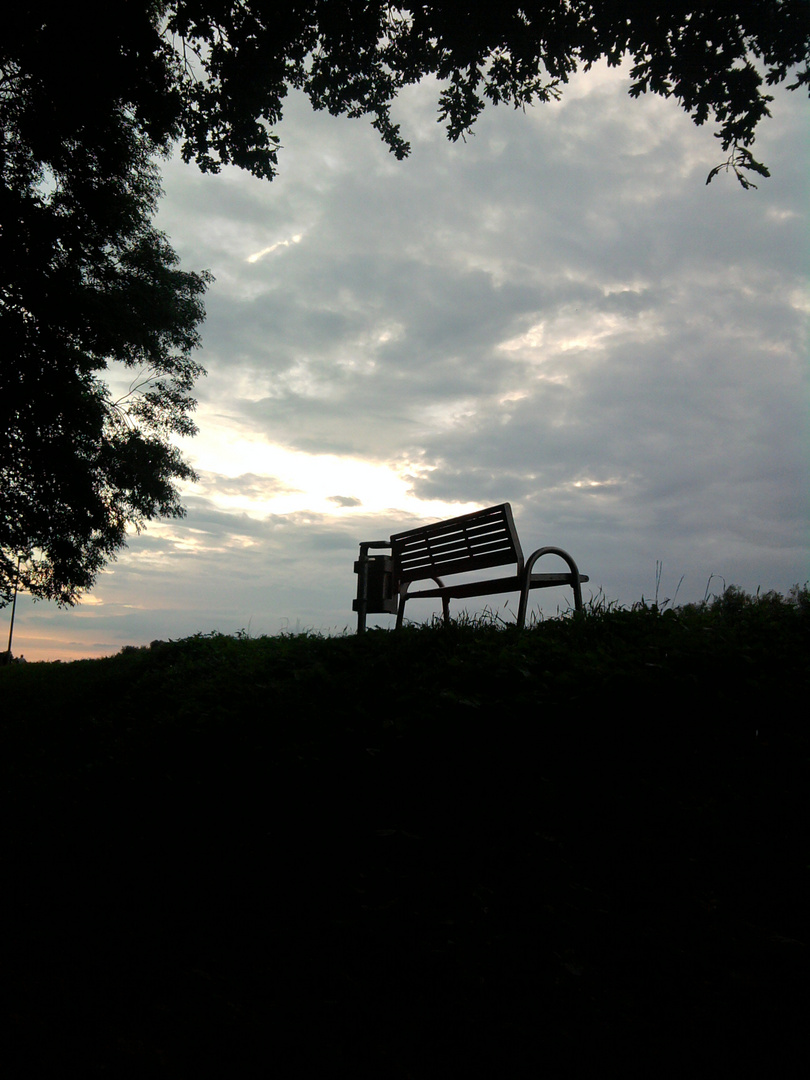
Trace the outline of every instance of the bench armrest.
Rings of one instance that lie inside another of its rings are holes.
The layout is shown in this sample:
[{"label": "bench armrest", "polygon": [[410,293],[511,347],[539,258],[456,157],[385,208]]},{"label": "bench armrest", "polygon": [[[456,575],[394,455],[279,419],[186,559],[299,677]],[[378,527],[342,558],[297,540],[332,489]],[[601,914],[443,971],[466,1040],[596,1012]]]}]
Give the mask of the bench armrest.
[{"label": "bench armrest", "polygon": [[582,612],[581,577],[577,565],[571,555],[563,549],[552,546],[546,546],[536,550],[527,558],[522,572],[523,576],[523,586],[521,592],[520,606],[518,616],[518,625],[523,627],[525,619],[533,567],[542,556],[549,554],[557,555],[567,563],[571,574],[571,586],[574,593],[575,611]]}]

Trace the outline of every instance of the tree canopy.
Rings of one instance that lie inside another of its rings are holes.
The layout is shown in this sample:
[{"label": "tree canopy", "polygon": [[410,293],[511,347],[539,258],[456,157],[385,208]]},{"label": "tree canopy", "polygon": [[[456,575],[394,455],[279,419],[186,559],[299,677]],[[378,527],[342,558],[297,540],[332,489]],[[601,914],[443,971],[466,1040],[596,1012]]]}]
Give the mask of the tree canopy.
[{"label": "tree canopy", "polygon": [[708,0],[702,3],[675,0],[658,6],[643,0],[439,0],[428,2],[372,0],[293,0],[282,5],[268,0],[120,0],[114,9],[100,4],[96,20],[90,6],[80,34],[75,34],[75,9],[68,5],[20,3],[7,16],[0,63],[34,73],[44,100],[57,106],[47,137],[59,140],[64,129],[87,132],[86,114],[101,115],[113,104],[124,104],[153,141],[180,140],[183,156],[210,172],[230,163],[271,178],[277,170],[279,144],[273,129],[281,120],[285,96],[292,86],[306,93],[315,108],[349,116],[368,116],[386,144],[400,158],[409,152],[406,136],[391,119],[391,106],[402,87],[433,75],[439,80],[438,115],[451,139],[465,137],[488,102],[523,107],[559,96],[572,74],[603,59],[612,65],[630,61],[629,95],[651,93],[675,99],[697,124],[713,123],[721,145],[743,169],[755,162],[750,152],[759,123],[768,116],[769,90],[781,82],[793,89],[810,86],[810,4],[805,0]]},{"label": "tree canopy", "polygon": [[674,98],[698,125],[712,120],[722,147],[741,169],[758,166],[749,151],[759,122],[768,115],[769,87],[788,81],[794,89],[810,83],[810,5],[804,0],[717,0],[698,4],[676,0],[661,6],[641,0],[483,0],[385,3],[380,0],[328,0],[279,6],[255,0],[223,5],[204,0],[179,0],[164,8],[165,30],[184,57],[178,82],[184,157],[212,170],[229,161],[266,176],[276,169],[276,143],[268,127],[278,123],[287,86],[302,88],[316,108],[351,116],[369,115],[388,147],[401,158],[410,148],[389,110],[400,88],[431,74],[439,79],[438,115],[452,140],[468,134],[487,103],[505,103],[518,108],[558,97],[572,74],[603,59],[615,66],[627,58],[631,63],[629,94],[634,97],[647,92]]},{"label": "tree canopy", "polygon": [[159,173],[152,159],[157,149],[122,106],[96,112],[91,138],[80,127],[56,140],[41,122],[49,101],[42,85],[6,65],[0,83],[0,429],[0,605],[9,601],[17,587],[67,605],[92,585],[100,568],[125,542],[127,530],[157,516],[183,514],[175,481],[194,476],[170,438],[193,433],[191,388],[203,369],[191,356],[199,341],[197,327],[204,315],[201,299],[209,276],[181,271],[169,242],[151,223],[160,193]]}]

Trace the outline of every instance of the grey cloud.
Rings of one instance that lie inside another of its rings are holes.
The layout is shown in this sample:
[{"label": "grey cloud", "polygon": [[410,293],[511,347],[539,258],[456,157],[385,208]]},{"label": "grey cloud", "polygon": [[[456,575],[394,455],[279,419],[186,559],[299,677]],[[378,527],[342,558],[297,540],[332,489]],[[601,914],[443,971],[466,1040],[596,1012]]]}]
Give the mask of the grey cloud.
[{"label": "grey cloud", "polygon": [[276,494],[295,492],[300,490],[290,486],[273,477],[250,473],[246,473],[233,477],[225,477],[221,475],[203,472],[201,476],[201,481],[206,484],[215,484],[218,493],[224,495],[236,495],[253,499],[268,498]]},{"label": "grey cloud", "polygon": [[330,496],[329,501],[333,502],[337,505],[344,508],[353,507],[358,507],[362,505],[361,500],[357,498],[348,496],[337,496]]}]

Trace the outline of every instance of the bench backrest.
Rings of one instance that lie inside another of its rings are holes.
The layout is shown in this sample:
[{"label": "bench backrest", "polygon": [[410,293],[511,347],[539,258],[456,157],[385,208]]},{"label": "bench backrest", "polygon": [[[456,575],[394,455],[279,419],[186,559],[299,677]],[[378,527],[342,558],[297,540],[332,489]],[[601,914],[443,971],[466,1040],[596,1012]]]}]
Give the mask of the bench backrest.
[{"label": "bench backrest", "polygon": [[390,537],[397,582],[404,582],[444,576],[514,563],[518,574],[523,568],[523,558],[509,502],[490,508],[396,534]]}]

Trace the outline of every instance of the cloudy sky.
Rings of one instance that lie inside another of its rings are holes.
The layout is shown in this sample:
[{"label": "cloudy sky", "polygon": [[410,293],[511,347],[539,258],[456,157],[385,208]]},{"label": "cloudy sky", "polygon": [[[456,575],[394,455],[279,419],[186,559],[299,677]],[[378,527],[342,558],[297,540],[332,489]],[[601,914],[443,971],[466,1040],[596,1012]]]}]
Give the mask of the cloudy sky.
[{"label": "cloudy sky", "polygon": [[[727,584],[783,591],[810,578],[807,326],[809,137],[806,99],[780,90],[754,150],[773,173],[748,193],[724,173],[706,187],[706,174],[724,155],[709,129],[697,129],[673,102],[629,99],[624,74],[601,67],[572,81],[561,102],[523,112],[488,108],[468,142],[450,145],[436,119],[436,87],[426,83],[405,94],[398,111],[413,155],[397,163],[367,123],[317,114],[293,95],[281,129],[280,178],[268,184],[231,170],[210,178],[176,160],[167,164],[160,222],[187,268],[213,271],[201,357],[210,374],[199,386],[198,437],[184,445],[202,480],[186,490],[187,519],[153,525],[130,544],[79,607],[65,611],[20,597],[13,652],[29,659],[78,658],[210,630],[256,634],[352,628],[357,542],[498,502],[511,501],[525,552],[550,543],[568,549],[591,580],[585,591],[626,605],[655,595],[657,566],[662,567],[658,599],[697,600]],[[568,607],[570,590],[534,593],[535,609],[549,615]],[[506,618],[517,598],[500,596],[487,603]],[[410,617],[428,617],[433,608],[413,602]]]}]

